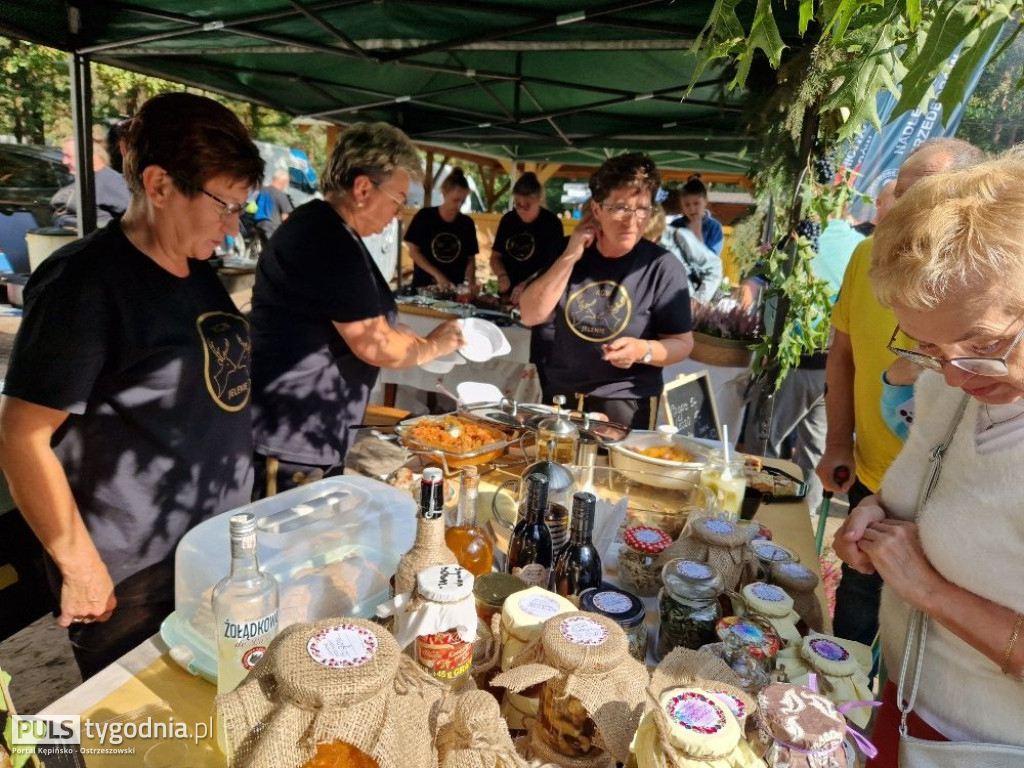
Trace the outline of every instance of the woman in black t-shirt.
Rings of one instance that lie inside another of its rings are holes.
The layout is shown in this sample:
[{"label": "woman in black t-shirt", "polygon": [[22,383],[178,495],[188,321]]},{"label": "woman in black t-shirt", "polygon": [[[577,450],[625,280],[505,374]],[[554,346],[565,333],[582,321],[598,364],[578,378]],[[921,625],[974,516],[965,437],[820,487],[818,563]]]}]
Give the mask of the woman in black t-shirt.
[{"label": "woman in black t-shirt", "polygon": [[648,156],[636,152],[608,159],[590,179],[591,214],[576,227],[563,253],[545,273],[525,288],[520,303],[523,324],[534,326],[554,319],[555,337],[546,368],[545,399],[561,393],[583,410],[604,412],[614,420],[640,428],[651,428],[652,414],[651,399],[662,392],[662,368],[685,359],[693,347],[687,276],[681,264],[663,248],[642,238],[643,229],[653,210],[652,197],[661,182],[654,164]]},{"label": "woman in black t-shirt", "polygon": [[397,308],[389,287],[360,238],[377,233],[402,212],[411,180],[422,176],[416,149],[402,131],[383,123],[353,125],[341,135],[322,177],[324,199],[311,201],[295,210],[273,234],[259,261],[252,300],[253,378],[253,415],[256,479],[253,496],[260,497],[342,471],[351,426],[361,421],[380,368],[412,367],[453,351],[463,343],[458,321],[444,322],[423,338],[397,323]]},{"label": "woman in black t-shirt", "polygon": [[474,221],[460,211],[470,191],[468,180],[461,169],[456,166],[441,184],[443,201],[440,206],[421,209],[413,218],[404,237],[414,264],[413,287],[420,287],[435,284],[445,290],[451,290],[464,281],[475,291],[476,277],[476,256],[479,250]]}]

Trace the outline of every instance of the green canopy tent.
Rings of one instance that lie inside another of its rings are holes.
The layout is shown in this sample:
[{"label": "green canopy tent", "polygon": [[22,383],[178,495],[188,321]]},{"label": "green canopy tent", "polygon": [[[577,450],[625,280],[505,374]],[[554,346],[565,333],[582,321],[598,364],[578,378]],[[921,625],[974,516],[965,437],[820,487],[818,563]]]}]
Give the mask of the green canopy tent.
[{"label": "green canopy tent", "polygon": [[[564,0],[512,0],[470,3],[454,0],[110,0],[6,0],[0,7],[0,32],[72,52],[76,132],[89,125],[89,61],[95,61],[161,77],[274,108],[290,114],[340,123],[380,119],[401,127],[416,142],[519,161],[595,166],[609,155],[630,149],[650,151],[662,168],[744,176],[750,168],[743,155],[758,138],[749,131],[750,109],[765,95],[754,90],[727,91],[732,71],[708,67],[689,91],[697,60],[690,50],[714,5],[712,1],[614,0],[605,3]],[[796,5],[775,11],[791,46],[798,47]],[[775,82],[766,61],[759,61],[750,82]],[[738,14],[748,24],[756,6],[755,0],[741,0]],[[90,141],[77,142],[88,153]],[[83,157],[77,167],[92,167]]]}]

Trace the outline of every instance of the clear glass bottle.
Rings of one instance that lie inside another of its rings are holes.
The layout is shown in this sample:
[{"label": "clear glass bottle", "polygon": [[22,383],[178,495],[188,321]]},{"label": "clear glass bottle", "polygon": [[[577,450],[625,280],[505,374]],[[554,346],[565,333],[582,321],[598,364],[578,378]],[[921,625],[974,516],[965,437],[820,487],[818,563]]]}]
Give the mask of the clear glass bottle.
[{"label": "clear glass bottle", "polygon": [[596,495],[586,492],[574,493],[571,521],[571,533],[569,542],[558,554],[554,567],[553,578],[553,588],[555,592],[576,602],[579,594],[588,589],[601,587],[603,572],[600,556],[592,541],[592,537],[596,507]]},{"label": "clear glass bottle", "polygon": [[230,573],[215,586],[212,595],[212,605],[217,631],[218,661],[218,694],[232,691],[246,676],[263,654],[267,646],[278,633],[279,586],[274,576],[260,570],[257,557],[256,521],[253,513],[242,513],[230,516],[231,560]]},{"label": "clear glass bottle", "polygon": [[555,414],[541,421],[537,428],[537,439],[538,461],[552,461],[559,464],[568,465],[572,464],[576,456],[577,445],[579,438],[579,432],[562,407],[566,401],[565,396],[558,395],[553,398],[555,405]]},{"label": "clear glass bottle", "polygon": [[548,478],[540,473],[532,473],[527,478],[527,499],[523,517],[516,525],[510,540],[507,560],[509,573],[518,577],[529,585],[547,588],[552,564],[552,548],[551,535],[544,520],[547,504]]},{"label": "clear glass bottle", "polygon": [[472,466],[462,470],[460,494],[455,523],[445,530],[445,542],[457,559],[458,564],[475,576],[480,576],[491,572],[493,565],[493,544],[489,535],[485,529],[477,524],[477,503],[479,478],[477,468]]},{"label": "clear glass bottle", "polygon": [[713,452],[711,458],[701,471],[701,484],[716,497],[716,507],[728,519],[734,522],[739,522],[746,488],[746,477],[743,459],[735,454],[727,463],[723,454],[719,452]]},{"label": "clear glass bottle", "polygon": [[417,573],[432,566],[457,564],[457,559],[445,542],[444,497],[443,475],[440,469],[432,467],[423,470],[421,484],[420,503],[417,518],[417,530],[413,547],[400,558],[395,576],[394,594],[411,593],[415,586]]},{"label": "clear glass bottle", "polygon": [[678,558],[665,563],[662,573],[663,587],[659,595],[660,623],[656,655],[659,661],[673,649],[680,646],[696,650],[703,646],[717,641],[716,627],[723,614],[718,598],[724,591],[723,578],[712,565]]}]

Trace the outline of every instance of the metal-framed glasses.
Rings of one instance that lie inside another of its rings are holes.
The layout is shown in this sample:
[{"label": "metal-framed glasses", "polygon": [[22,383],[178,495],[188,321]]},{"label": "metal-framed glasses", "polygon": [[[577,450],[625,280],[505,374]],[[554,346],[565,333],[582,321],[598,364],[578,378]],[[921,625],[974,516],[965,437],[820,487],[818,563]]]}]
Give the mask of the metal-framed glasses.
[{"label": "metal-framed glasses", "polygon": [[221,218],[226,218],[241,214],[245,209],[248,203],[247,202],[239,203],[228,203],[217,196],[200,187],[199,191],[216,202],[221,207],[220,214]]},{"label": "metal-framed glasses", "polygon": [[632,208],[622,204],[614,204],[598,203],[611,217],[614,221],[626,221],[635,216],[639,222],[643,222],[649,219],[653,211],[653,207],[642,207]]},{"label": "metal-framed glasses", "polygon": [[945,358],[935,356],[915,350],[907,349],[894,346],[895,341],[900,329],[897,325],[887,346],[889,351],[922,367],[940,372],[947,363],[959,369],[972,374],[996,377],[1001,377],[1009,375],[1008,359],[1016,346],[1024,336],[1024,327],[1020,329],[1000,357],[964,356]]},{"label": "metal-framed glasses", "polygon": [[403,212],[407,205],[407,199],[398,197],[382,187],[381,183],[375,181],[371,181],[374,187],[376,188],[393,202],[396,207],[396,215],[397,215]]}]

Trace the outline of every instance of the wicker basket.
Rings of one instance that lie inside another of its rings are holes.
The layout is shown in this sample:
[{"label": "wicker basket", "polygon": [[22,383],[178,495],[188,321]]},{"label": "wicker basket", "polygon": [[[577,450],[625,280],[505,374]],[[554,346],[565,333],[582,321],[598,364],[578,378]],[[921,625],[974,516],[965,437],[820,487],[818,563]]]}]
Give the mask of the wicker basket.
[{"label": "wicker basket", "polygon": [[694,331],[694,346],[689,359],[706,364],[727,367],[746,367],[751,364],[753,352],[749,345],[753,342],[717,337]]}]

